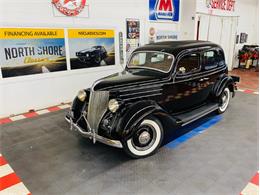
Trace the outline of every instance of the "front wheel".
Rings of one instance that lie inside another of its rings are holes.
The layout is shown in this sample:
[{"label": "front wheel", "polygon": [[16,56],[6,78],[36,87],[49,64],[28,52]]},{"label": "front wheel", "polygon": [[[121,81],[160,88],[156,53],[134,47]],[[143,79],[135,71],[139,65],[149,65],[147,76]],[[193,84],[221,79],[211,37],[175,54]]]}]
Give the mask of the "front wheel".
[{"label": "front wheel", "polygon": [[144,119],[137,129],[133,136],[129,139],[123,143],[124,149],[126,153],[130,156],[134,158],[143,158],[151,155],[155,153],[159,148],[162,142],[164,134],[163,129],[161,124],[158,120],[153,118],[152,119],[148,118],[150,119]]},{"label": "front wheel", "polygon": [[221,114],[225,112],[228,107],[230,100],[231,95],[230,91],[228,87],[226,87],[222,93],[220,97],[220,102],[218,110],[217,110],[219,114]]}]

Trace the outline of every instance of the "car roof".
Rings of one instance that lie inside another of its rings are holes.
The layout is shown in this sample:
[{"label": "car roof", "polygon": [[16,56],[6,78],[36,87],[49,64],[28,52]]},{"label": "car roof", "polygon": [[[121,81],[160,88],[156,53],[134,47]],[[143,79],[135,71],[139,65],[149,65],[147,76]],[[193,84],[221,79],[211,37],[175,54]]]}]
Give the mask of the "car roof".
[{"label": "car roof", "polygon": [[170,53],[176,56],[181,52],[185,50],[194,48],[203,47],[207,47],[212,48],[214,47],[221,48],[220,46],[214,43],[207,41],[200,41],[192,40],[188,40],[186,41],[166,41],[148,44],[138,48],[138,49],[135,50],[135,52],[142,51],[160,51],[168,53]]}]

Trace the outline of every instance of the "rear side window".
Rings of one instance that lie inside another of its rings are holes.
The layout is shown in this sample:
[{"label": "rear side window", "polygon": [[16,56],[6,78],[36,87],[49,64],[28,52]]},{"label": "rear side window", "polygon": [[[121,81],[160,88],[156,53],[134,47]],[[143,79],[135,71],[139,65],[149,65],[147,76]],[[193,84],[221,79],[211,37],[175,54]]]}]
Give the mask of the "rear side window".
[{"label": "rear side window", "polygon": [[220,49],[219,51],[215,50],[210,50],[212,51],[209,51],[202,53],[202,67],[204,70],[208,70],[224,65],[225,63],[224,55],[222,51]]},{"label": "rear side window", "polygon": [[178,74],[186,74],[198,71],[199,69],[200,71],[200,55],[196,53],[191,53],[193,54],[186,55],[180,59],[180,60],[177,66],[177,70]]}]

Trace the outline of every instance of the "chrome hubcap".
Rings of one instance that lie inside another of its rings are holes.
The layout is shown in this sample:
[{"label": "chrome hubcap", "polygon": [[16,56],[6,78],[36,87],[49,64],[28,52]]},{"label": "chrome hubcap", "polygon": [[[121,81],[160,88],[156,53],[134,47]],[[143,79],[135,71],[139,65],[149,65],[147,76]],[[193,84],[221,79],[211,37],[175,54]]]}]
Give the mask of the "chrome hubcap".
[{"label": "chrome hubcap", "polygon": [[221,104],[220,108],[221,110],[225,110],[227,108],[229,101],[229,91],[224,91],[223,95],[221,99]]},{"label": "chrome hubcap", "polygon": [[148,143],[150,141],[151,137],[150,133],[146,131],[145,131],[141,133],[138,139],[141,144],[144,145]]},{"label": "chrome hubcap", "polygon": [[222,98],[222,107],[225,107],[227,103],[228,98],[226,92]]}]

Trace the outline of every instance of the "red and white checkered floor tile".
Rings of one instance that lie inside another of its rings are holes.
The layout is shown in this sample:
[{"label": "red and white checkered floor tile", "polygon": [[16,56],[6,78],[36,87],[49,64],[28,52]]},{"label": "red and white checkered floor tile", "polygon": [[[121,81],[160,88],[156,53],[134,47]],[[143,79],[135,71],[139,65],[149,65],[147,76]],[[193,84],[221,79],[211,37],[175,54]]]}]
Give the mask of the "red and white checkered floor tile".
[{"label": "red and white checkered floor tile", "polygon": [[252,94],[259,95],[259,92],[251,90],[245,89],[238,89],[238,91],[248,94]]},{"label": "red and white checkered floor tile", "polygon": [[241,195],[258,195],[259,193],[259,173],[257,173],[250,181],[248,184],[243,190],[240,194]]},{"label": "red and white checkered floor tile", "polygon": [[14,171],[2,155],[1,153],[0,155],[0,195],[31,195],[30,191],[28,190],[21,180],[16,174]]},{"label": "red and white checkered floor tile", "polygon": [[20,120],[28,118],[32,118],[45,114],[52,112],[53,112],[69,108],[70,106],[69,102],[68,104],[64,104],[57,106],[47,108],[42,110],[30,112],[19,115],[18,115],[11,117],[4,118],[0,119],[0,125],[3,124],[5,124]]}]

